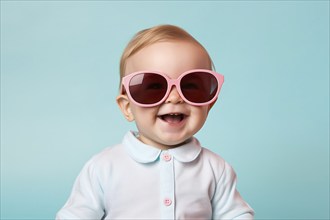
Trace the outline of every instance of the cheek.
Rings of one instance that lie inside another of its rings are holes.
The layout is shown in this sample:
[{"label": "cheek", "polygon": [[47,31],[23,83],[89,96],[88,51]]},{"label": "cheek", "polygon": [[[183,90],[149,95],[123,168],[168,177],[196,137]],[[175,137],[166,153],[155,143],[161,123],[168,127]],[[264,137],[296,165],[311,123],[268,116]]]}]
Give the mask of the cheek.
[{"label": "cheek", "polygon": [[206,120],[208,115],[208,108],[206,107],[199,107],[201,108],[197,108],[193,110],[194,118],[194,122],[198,124],[200,126],[202,126]]},{"label": "cheek", "polygon": [[198,109],[199,113],[202,118],[206,118],[208,116],[209,108],[208,106],[204,106],[202,107],[201,107]]},{"label": "cheek", "polygon": [[156,111],[154,108],[145,108],[139,107],[135,105],[132,105],[131,108],[132,114],[134,115],[135,121],[138,124],[143,125],[151,123],[153,119],[154,120],[155,119]]}]

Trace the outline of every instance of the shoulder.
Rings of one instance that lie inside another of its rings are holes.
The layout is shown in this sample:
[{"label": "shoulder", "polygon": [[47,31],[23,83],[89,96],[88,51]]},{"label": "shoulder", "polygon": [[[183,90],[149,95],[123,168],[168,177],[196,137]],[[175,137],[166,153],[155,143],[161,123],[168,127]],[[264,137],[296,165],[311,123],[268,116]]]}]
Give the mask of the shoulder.
[{"label": "shoulder", "polygon": [[201,156],[203,160],[209,162],[211,165],[216,166],[220,166],[220,167],[224,166],[225,162],[225,160],[219,155],[204,147],[202,147],[201,154]]},{"label": "shoulder", "polygon": [[122,158],[123,152],[123,148],[121,144],[105,148],[105,149],[93,156],[87,161],[82,169],[79,174],[77,180],[85,183],[92,182],[98,185],[103,186],[110,180],[115,167],[120,167],[122,166],[117,166]]},{"label": "shoulder", "polygon": [[227,174],[228,172],[234,174],[235,173],[231,166],[226,162],[224,158],[223,158],[219,155],[206,148],[202,147],[201,155],[201,159],[203,163],[208,165],[209,166],[210,166],[213,171],[215,178],[215,179],[219,180],[222,176]]},{"label": "shoulder", "polygon": [[123,148],[121,144],[116,145],[104,148],[103,150],[93,156],[86,162],[85,167],[86,168],[94,170],[99,170],[108,169],[121,158],[123,158],[124,152]]},{"label": "shoulder", "polygon": [[93,156],[90,160],[91,162],[96,164],[101,163],[107,163],[116,160],[118,160],[118,157],[122,157],[123,154],[125,154],[125,151],[122,145],[123,144],[116,144],[118,145],[110,146],[105,148],[101,151]]}]

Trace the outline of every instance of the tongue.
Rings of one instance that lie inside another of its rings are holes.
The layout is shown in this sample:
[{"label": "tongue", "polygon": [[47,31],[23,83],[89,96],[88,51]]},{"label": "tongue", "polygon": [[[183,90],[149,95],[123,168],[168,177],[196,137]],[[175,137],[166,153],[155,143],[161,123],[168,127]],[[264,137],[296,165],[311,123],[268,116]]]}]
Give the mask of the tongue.
[{"label": "tongue", "polygon": [[180,122],[183,118],[183,116],[181,115],[172,115],[166,114],[168,115],[163,115],[162,118],[163,120],[169,123],[176,123]]}]

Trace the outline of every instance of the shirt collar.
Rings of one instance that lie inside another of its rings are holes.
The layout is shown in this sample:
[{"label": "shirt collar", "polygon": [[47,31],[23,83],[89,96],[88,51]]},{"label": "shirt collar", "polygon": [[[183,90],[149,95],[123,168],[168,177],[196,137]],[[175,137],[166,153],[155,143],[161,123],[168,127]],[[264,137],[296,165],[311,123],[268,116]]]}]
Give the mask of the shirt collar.
[{"label": "shirt collar", "polygon": [[138,133],[131,131],[125,135],[123,140],[123,144],[127,150],[128,154],[136,161],[140,163],[150,163],[156,161],[159,157],[162,152],[167,152],[171,155],[177,160],[181,162],[191,162],[197,158],[201,151],[201,147],[198,140],[193,137],[186,143],[178,147],[172,149],[166,150],[161,150],[152,146],[147,145],[142,142],[136,137]]}]

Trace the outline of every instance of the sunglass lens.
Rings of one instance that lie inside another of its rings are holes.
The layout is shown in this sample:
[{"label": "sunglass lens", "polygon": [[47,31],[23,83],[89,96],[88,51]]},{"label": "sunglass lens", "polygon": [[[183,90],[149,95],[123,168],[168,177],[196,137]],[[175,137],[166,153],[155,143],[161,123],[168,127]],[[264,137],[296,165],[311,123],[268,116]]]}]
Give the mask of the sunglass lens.
[{"label": "sunglass lens", "polygon": [[194,72],[188,74],[181,79],[181,83],[180,84],[181,90],[186,99],[194,103],[204,103],[209,101],[213,99],[216,94],[218,89],[218,82],[215,76],[210,73],[206,72]]},{"label": "sunglass lens", "polygon": [[167,83],[166,79],[162,76],[157,74],[151,73],[142,73],[135,76],[130,80],[129,85],[129,91],[133,99],[137,102],[141,104],[153,104],[158,102],[165,96],[167,88]]}]

